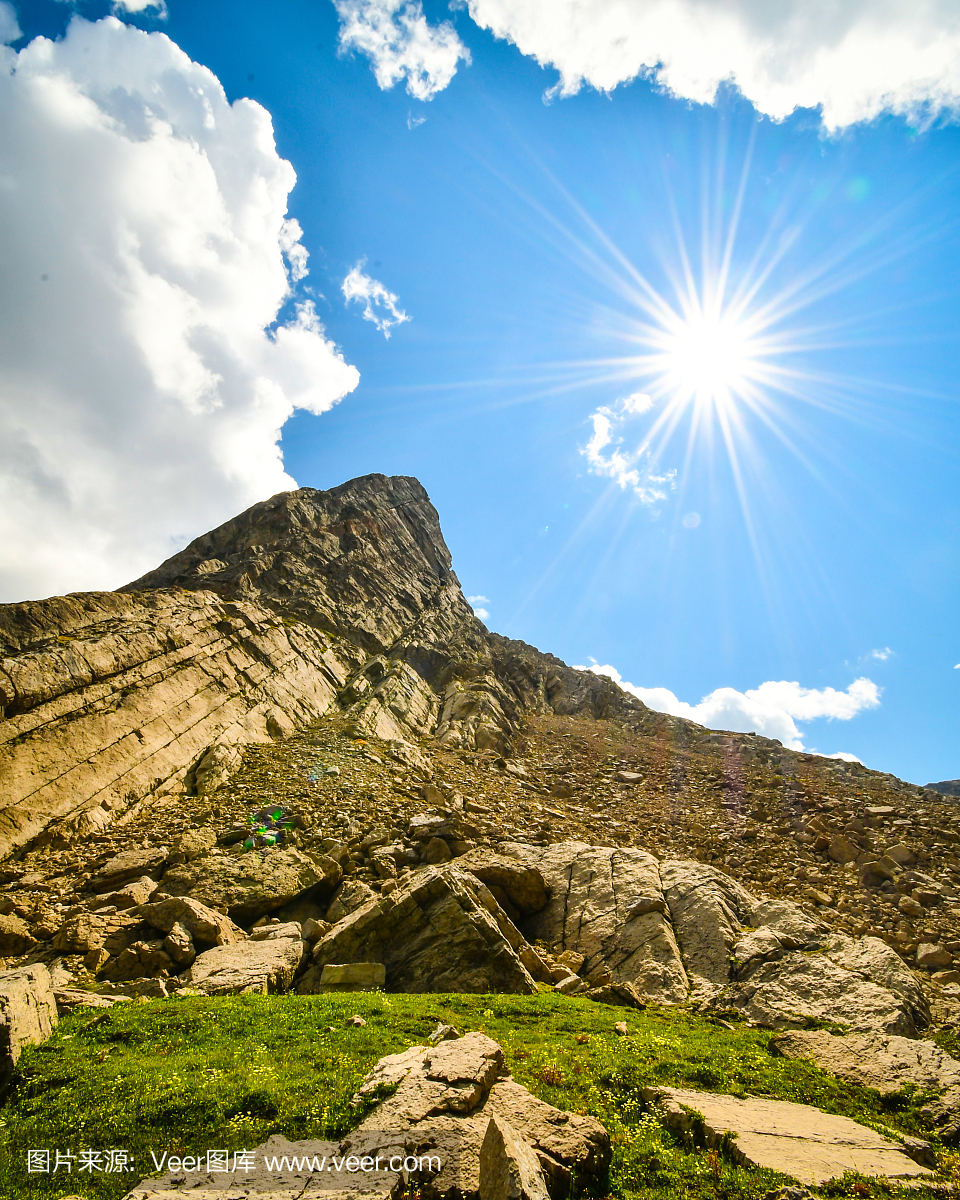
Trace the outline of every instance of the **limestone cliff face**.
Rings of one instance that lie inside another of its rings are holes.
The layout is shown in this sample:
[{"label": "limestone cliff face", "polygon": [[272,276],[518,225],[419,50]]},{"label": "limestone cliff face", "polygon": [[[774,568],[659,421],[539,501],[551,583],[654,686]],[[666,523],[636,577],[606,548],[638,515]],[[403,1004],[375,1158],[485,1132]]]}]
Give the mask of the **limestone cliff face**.
[{"label": "limestone cliff face", "polygon": [[202,789],[230,770],[239,744],[281,736],[336,705],[350,712],[358,730],[386,739],[435,738],[445,745],[505,750],[524,712],[543,711],[643,717],[647,710],[606,679],[572,670],[555,658],[488,632],[463,598],[433,504],[415,479],[370,475],[326,492],[307,488],[275,496],[199,538],[156,570],[116,592],[85,593],[0,607],[0,856],[36,838],[71,838],[123,818],[145,796]]}]

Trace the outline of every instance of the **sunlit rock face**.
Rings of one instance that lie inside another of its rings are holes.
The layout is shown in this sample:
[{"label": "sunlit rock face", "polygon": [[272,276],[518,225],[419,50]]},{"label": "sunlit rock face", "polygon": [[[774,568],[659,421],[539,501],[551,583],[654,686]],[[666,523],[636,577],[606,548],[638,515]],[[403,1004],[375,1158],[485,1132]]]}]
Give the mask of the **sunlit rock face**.
[{"label": "sunlit rock face", "polygon": [[153,571],[116,592],[83,593],[0,607],[0,855],[39,837],[57,845],[100,830],[147,795],[193,793],[232,768],[231,746],[285,736],[334,706],[351,714],[359,734],[408,741],[432,736],[445,745],[505,751],[524,711],[582,712],[595,716],[646,711],[608,680],[567,668],[557,659],[487,632],[463,597],[435,510],[422,486],[412,478],[370,475],[325,492],[307,488],[274,496],[203,536]]}]

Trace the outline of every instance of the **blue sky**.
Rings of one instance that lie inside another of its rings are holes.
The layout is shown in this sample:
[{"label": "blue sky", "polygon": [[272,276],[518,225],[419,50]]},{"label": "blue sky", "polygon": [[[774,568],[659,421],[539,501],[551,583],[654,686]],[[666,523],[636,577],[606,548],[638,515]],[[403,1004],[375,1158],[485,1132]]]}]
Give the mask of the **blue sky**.
[{"label": "blue sky", "polygon": [[[128,2],[101,25],[110,5],[33,0],[3,10],[18,21],[20,65],[2,98],[10,108],[0,174],[26,181],[2,213],[8,263],[33,262],[7,286],[10,346],[7,472],[20,541],[9,531],[3,600],[124,582],[234,511],[287,485],[328,487],[369,471],[418,476],[437,506],[460,580],[491,628],[580,664],[610,667],[651,703],[721,728],[751,728],[825,754],[843,752],[917,783],[960,775],[960,637],[957,632],[960,189],[960,27],[944,7],[939,28],[954,57],[908,59],[930,32],[894,4],[883,44],[836,36],[833,67],[802,72],[823,31],[750,29],[748,5],[702,6],[705,51],[665,40],[658,77],[644,58],[643,0],[625,52],[602,40],[608,0],[594,0],[596,43],[533,0],[473,0],[469,8],[384,0],[170,1],[164,13]],[[205,74],[134,30],[167,36]],[[883,66],[886,94],[857,72],[862,61]],[[768,62],[777,37],[794,74]],[[365,51],[340,45],[351,19]],[[719,20],[744,7],[738,38]],[[680,29],[690,4],[673,0]]]}]

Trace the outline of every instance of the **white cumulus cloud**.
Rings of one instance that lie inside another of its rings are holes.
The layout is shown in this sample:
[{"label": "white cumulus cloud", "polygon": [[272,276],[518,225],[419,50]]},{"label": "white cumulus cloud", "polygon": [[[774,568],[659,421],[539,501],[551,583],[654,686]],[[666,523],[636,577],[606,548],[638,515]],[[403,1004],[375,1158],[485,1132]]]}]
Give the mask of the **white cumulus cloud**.
[{"label": "white cumulus cloud", "polygon": [[960,103],[960,6],[953,0],[706,0],[469,0],[469,14],[478,25],[515,44],[521,52],[558,71],[561,78],[551,93],[569,97],[586,84],[607,91],[642,74],[680,97],[709,104],[721,83],[731,81],[763,112],[781,119],[798,107],[821,108],[826,126],[836,129],[890,110],[915,116],[956,109]]},{"label": "white cumulus cloud", "polygon": [[290,282],[306,269],[298,227],[285,216],[295,171],[276,152],[269,113],[248,99],[229,104],[215,74],[193,62],[162,33],[145,33],[109,17],[94,24],[74,18],[61,42],[37,38],[21,51],[0,50],[0,458],[0,599],[17,600],[68,590],[114,586],[134,578],[195,536],[256,501],[297,484],[284,470],[278,440],[281,428],[296,407],[320,414],[358,384],[359,376],[326,338],[310,303],[293,304]]},{"label": "white cumulus cloud", "polygon": [[398,296],[390,291],[381,283],[363,272],[364,261],[362,260],[351,269],[343,281],[342,288],[346,304],[355,301],[364,306],[363,319],[371,322],[382,332],[386,339],[390,337],[390,328],[412,319],[407,313],[397,307]]},{"label": "white cumulus cloud", "polygon": [[[744,692],[731,688],[717,688],[695,705],[679,700],[673,692],[665,688],[644,688],[625,681],[613,666],[595,664],[589,667],[578,667],[610,678],[653,710],[687,718],[712,729],[757,733],[782,742],[788,749],[803,750],[802,734],[796,723],[822,718],[848,720],[865,710],[879,706],[881,689],[868,678],[857,679],[845,690],[803,688],[797,682],[769,681]],[[854,758],[844,753],[832,757]]]},{"label": "white cumulus cloud", "polygon": [[637,393],[619,401],[613,406],[601,406],[589,417],[593,427],[593,434],[581,452],[586,458],[592,473],[612,478],[624,490],[629,489],[645,504],[651,505],[665,498],[668,490],[674,486],[675,470],[657,473],[646,445],[642,442],[633,450],[624,450],[620,431],[631,418],[649,411],[653,403],[648,395]]},{"label": "white cumulus cloud", "polygon": [[141,13],[153,11],[154,15],[164,18],[168,15],[165,0],[113,0],[113,8],[115,12]]},{"label": "white cumulus cloud", "polygon": [[370,59],[378,85],[385,90],[405,79],[407,93],[418,100],[429,101],[451,82],[460,60],[470,63],[470,55],[450,21],[431,26],[425,18],[420,0],[334,0],[341,24],[340,45],[343,50],[358,50]]}]

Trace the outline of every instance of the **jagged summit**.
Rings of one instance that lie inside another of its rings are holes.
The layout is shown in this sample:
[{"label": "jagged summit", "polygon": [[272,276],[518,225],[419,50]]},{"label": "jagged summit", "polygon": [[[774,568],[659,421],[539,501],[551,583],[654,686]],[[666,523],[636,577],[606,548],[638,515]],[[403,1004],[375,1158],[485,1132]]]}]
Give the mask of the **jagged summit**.
[{"label": "jagged summit", "polygon": [[[442,594],[452,622],[461,634],[477,621],[460,592],[436,511],[422,485],[414,478],[373,474],[352,480],[329,491],[306,488],[279,494],[252,507],[199,538],[151,572],[119,590],[126,592],[172,587],[212,591],[224,597],[255,600],[335,634],[355,640],[375,654],[388,650],[411,622],[438,608]],[[446,637],[454,632],[452,625],[443,631]]]}]

